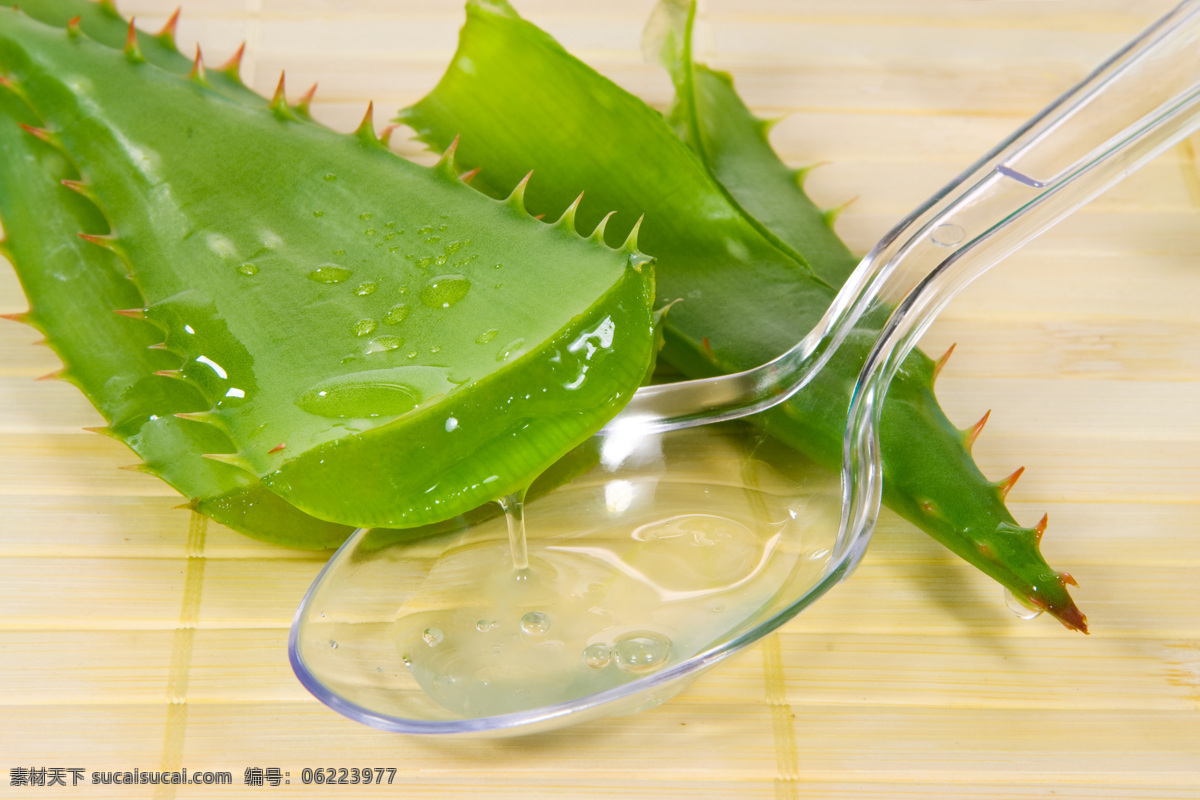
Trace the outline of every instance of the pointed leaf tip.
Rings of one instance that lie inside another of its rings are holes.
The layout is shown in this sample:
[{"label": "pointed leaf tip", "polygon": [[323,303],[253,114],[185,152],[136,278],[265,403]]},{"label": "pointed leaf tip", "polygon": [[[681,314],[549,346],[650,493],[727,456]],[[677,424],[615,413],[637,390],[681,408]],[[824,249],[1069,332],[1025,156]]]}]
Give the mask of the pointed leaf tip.
[{"label": "pointed leaf tip", "polygon": [[1048,514],[1044,514],[1043,518],[1038,523],[1034,528],[1035,540],[1039,545],[1041,541],[1048,524]]},{"label": "pointed leaf tip", "polygon": [[117,252],[116,237],[109,235],[99,235],[80,232],[78,235],[83,240],[113,252]]},{"label": "pointed leaf tip", "polygon": [[455,136],[451,143],[442,154],[435,165],[435,168],[441,168],[449,172],[449,174],[453,174],[455,153],[459,142],[459,137]]},{"label": "pointed leaf tip", "polygon": [[200,45],[197,43],[195,55],[191,69],[186,78],[202,85],[208,86],[208,82]]},{"label": "pointed leaf tip", "polygon": [[936,381],[941,372],[953,353],[956,347],[956,343],[952,343],[942,356],[935,362],[933,369],[933,380]]},{"label": "pointed leaf tip", "polygon": [[270,110],[280,119],[290,120],[296,118],[287,102],[286,97],[286,85],[285,74],[282,70],[274,93],[269,105]]},{"label": "pointed leaf tip", "polygon": [[378,139],[375,133],[373,120],[374,116],[373,105],[373,101],[369,102],[363,118],[355,133],[358,138],[365,143],[372,144],[378,144]]},{"label": "pointed leaf tip", "polygon": [[623,249],[631,253],[638,253],[638,236],[641,225],[644,219],[644,214],[638,218],[622,246]]},{"label": "pointed leaf tip", "polygon": [[607,225],[617,211],[610,211],[603,217],[594,230],[589,238],[600,243],[604,243]]},{"label": "pointed leaf tip", "polygon": [[576,215],[585,193],[581,192],[564,211],[556,223],[566,228],[571,232],[576,232]]},{"label": "pointed leaf tip", "polygon": [[836,221],[845,210],[858,200],[858,196],[854,196],[841,204],[828,210],[823,214],[827,225],[832,228],[835,225]]},{"label": "pointed leaf tip", "polygon": [[524,198],[526,189],[533,173],[531,169],[514,188],[505,202],[509,205],[523,212],[526,212]]},{"label": "pointed leaf tip", "polygon": [[1025,467],[1022,466],[1016,470],[1009,476],[998,484],[1001,499],[1005,500],[1013,487],[1025,471]]},{"label": "pointed leaf tip", "polygon": [[296,111],[303,116],[309,118],[311,117],[310,107],[318,87],[318,84],[314,82],[312,85],[299,100],[296,106]]},{"label": "pointed leaf tip", "polygon": [[181,7],[176,7],[156,37],[165,46],[176,50],[176,33],[181,11]]},{"label": "pointed leaf tip", "polygon": [[964,432],[964,445],[969,452],[985,426],[990,416],[991,411],[989,409],[978,422]]},{"label": "pointed leaf tip", "polygon": [[232,56],[218,69],[232,79],[240,83],[240,69],[246,46],[245,42],[243,41]]},{"label": "pointed leaf tip", "polygon": [[123,51],[127,59],[133,63],[143,63],[145,59],[139,47],[137,35],[137,30],[134,24],[134,19],[131,17],[129,21],[126,42],[124,46]]},{"label": "pointed leaf tip", "polygon": [[19,127],[28,133],[43,141],[51,144],[55,144],[53,135],[46,129],[22,123],[18,123]]}]

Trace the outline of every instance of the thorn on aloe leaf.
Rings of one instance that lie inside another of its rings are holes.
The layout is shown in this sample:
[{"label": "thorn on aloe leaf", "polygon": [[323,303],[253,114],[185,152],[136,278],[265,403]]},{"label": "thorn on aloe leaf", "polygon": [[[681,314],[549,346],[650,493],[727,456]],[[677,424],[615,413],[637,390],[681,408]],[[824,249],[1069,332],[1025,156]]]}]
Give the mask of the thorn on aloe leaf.
[{"label": "thorn on aloe leaf", "polygon": [[178,6],[170,16],[165,24],[156,37],[164,46],[174,50],[177,49],[176,40],[176,33],[181,10]]},{"label": "thorn on aloe leaf", "polygon": [[1001,500],[1005,500],[1010,492],[1024,472],[1025,468],[1022,466],[1016,470],[1009,476],[997,485],[1000,493]]},{"label": "thorn on aloe leaf", "polygon": [[143,320],[146,318],[144,309],[138,308],[133,308],[129,309],[115,309],[114,313],[133,319]]},{"label": "thorn on aloe leaf", "polygon": [[80,180],[64,179],[60,183],[65,187],[90,200],[95,200],[90,188],[86,182]]},{"label": "thorn on aloe leaf", "polygon": [[435,169],[440,168],[446,171],[450,174],[453,174],[453,169],[455,153],[459,142],[459,137],[457,135],[439,158],[435,165]]},{"label": "thorn on aloe leaf", "polygon": [[533,172],[531,169],[519,182],[505,201],[505,203],[525,214],[526,211],[524,199],[526,189]]},{"label": "thorn on aloe leaf", "polygon": [[85,233],[78,233],[79,238],[115,253],[119,252],[116,237],[111,235],[101,235]]},{"label": "thorn on aloe leaf", "polygon": [[1043,518],[1038,523],[1034,529],[1035,541],[1039,546],[1048,524],[1048,514],[1044,514]]},{"label": "thorn on aloe leaf", "polygon": [[278,453],[282,451],[286,448],[286,443],[280,443],[268,451],[268,454],[274,454]]},{"label": "thorn on aloe leaf", "polygon": [[145,59],[138,44],[137,33],[133,18],[130,17],[127,36],[123,51],[127,59],[132,63],[143,63]]},{"label": "thorn on aloe leaf", "polygon": [[81,24],[81,17],[78,15],[67,21],[67,32],[69,37],[73,39],[78,38],[82,35],[80,24]]},{"label": "thorn on aloe leaf", "polygon": [[605,241],[606,228],[609,221],[616,212],[611,211],[603,217],[592,233],[589,239],[603,244]]},{"label": "thorn on aloe leaf", "polygon": [[154,469],[143,463],[138,463],[136,464],[125,465],[117,467],[117,469],[128,471],[137,472],[149,475],[155,475],[159,474]]},{"label": "thorn on aloe leaf", "polygon": [[[572,233],[576,232],[576,214],[579,207],[584,196],[584,192],[580,192],[573,202],[566,208],[555,224],[563,227]],[[477,172],[478,170],[472,171]]]},{"label": "thorn on aloe leaf", "polygon": [[644,214],[638,218],[621,248],[622,249],[632,254],[638,252],[638,236],[641,225],[644,219]]},{"label": "thorn on aloe leaf", "polygon": [[27,312],[17,312],[0,314],[0,319],[4,319],[25,324],[32,324],[30,312],[26,311]]},{"label": "thorn on aloe leaf", "polygon": [[186,78],[203,86],[209,86],[204,65],[200,46],[197,43],[196,52],[191,69]]},{"label": "thorn on aloe leaf", "polygon": [[305,93],[300,99],[296,105],[295,109],[298,114],[308,119],[311,119],[311,114],[310,107],[316,91],[318,87],[318,83],[314,83]]},{"label": "thorn on aloe leaf", "polygon": [[97,4],[101,11],[111,16],[119,17],[120,13],[113,0],[97,0]]},{"label": "thorn on aloe leaf", "polygon": [[373,102],[369,102],[363,118],[355,132],[356,137],[365,144],[375,145],[378,144],[378,138],[375,132],[373,120],[374,115]]},{"label": "thorn on aloe leaf", "polygon": [[269,104],[269,109],[274,113],[276,117],[282,120],[293,120],[296,118],[286,100],[286,85],[285,74],[282,70],[273,96]]},{"label": "thorn on aloe leaf", "polygon": [[831,228],[835,225],[836,221],[846,209],[858,200],[858,196],[854,196],[843,203],[824,212],[824,218],[827,225]]},{"label": "thorn on aloe leaf", "polygon": [[179,380],[186,380],[181,370],[177,369],[165,369],[161,370],[157,370],[152,374],[159,376]]},{"label": "thorn on aloe leaf", "polygon": [[241,83],[240,73],[240,69],[245,50],[245,42],[242,42],[234,53],[218,70],[225,74],[233,80]]},{"label": "thorn on aloe leaf", "polygon": [[956,347],[956,343],[952,343],[946,351],[934,364],[932,380],[936,381],[941,372],[953,353]]},{"label": "thorn on aloe leaf", "polygon": [[829,163],[826,161],[822,161],[792,170],[792,177],[797,187],[803,190],[805,182],[809,174],[814,170]]},{"label": "thorn on aloe leaf", "polygon": [[985,426],[990,416],[990,411],[989,409],[978,422],[963,432],[964,436],[964,445],[968,452],[972,449],[973,445]]},{"label": "thorn on aloe leaf", "polygon": [[468,185],[480,172],[480,168],[477,167],[473,169],[463,173],[458,176],[460,181]]},{"label": "thorn on aloe leaf", "polygon": [[390,148],[390,140],[392,135],[399,125],[395,124],[390,124],[383,129],[379,136],[379,144],[385,148]]},{"label": "thorn on aloe leaf", "polygon": [[1079,584],[1069,572],[1063,571],[1057,573],[1062,584],[1072,586],[1078,588]]},{"label": "thorn on aloe leaf", "polygon": [[88,432],[105,436],[111,438],[121,440],[119,436],[108,426],[86,426],[81,429]]},{"label": "thorn on aloe leaf", "polygon": [[57,146],[57,144],[52,133],[46,129],[22,123],[18,123],[23,130],[41,140],[49,144]]},{"label": "thorn on aloe leaf", "polygon": [[38,381],[65,380],[65,368],[52,371],[37,377],[35,380]]}]

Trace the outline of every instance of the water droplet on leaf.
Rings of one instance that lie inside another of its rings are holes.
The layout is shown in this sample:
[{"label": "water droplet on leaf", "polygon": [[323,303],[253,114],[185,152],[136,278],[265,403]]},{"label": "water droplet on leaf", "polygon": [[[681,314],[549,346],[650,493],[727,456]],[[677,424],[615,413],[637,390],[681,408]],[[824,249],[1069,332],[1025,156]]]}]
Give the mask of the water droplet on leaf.
[{"label": "water droplet on leaf", "polygon": [[437,309],[449,308],[464,298],[469,292],[471,285],[470,281],[465,275],[457,274],[450,274],[437,276],[429,280],[422,289],[421,298],[423,304],[430,308]]},{"label": "water droplet on leaf", "polygon": [[344,281],[352,275],[351,271],[333,263],[325,263],[309,273],[307,277],[312,281],[323,284],[336,284]]}]

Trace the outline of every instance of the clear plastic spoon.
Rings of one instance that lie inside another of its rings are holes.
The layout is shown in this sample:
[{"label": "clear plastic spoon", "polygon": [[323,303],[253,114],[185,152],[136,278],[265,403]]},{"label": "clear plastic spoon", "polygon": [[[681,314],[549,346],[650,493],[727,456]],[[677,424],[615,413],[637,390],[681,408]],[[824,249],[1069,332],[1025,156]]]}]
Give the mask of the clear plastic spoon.
[{"label": "clear plastic spoon", "polygon": [[[500,735],[532,732],[661,703],[701,672],[784,624],[850,573],[865,552],[880,506],[879,414],[888,385],[915,342],[949,300],[992,265],[1200,126],[1200,0],[1187,0],[901,221],[863,260],[818,326],[788,352],[760,367],[736,375],[644,388],[618,417],[533,485],[529,500],[505,498],[502,517],[486,510],[414,533],[359,530],[335,555],[313,584],[296,614],[288,647],[293,667],[305,687],[338,712],[381,729],[413,733]],[[841,482],[763,436],[748,419],[800,392],[851,332],[886,314],[848,407]]]}]

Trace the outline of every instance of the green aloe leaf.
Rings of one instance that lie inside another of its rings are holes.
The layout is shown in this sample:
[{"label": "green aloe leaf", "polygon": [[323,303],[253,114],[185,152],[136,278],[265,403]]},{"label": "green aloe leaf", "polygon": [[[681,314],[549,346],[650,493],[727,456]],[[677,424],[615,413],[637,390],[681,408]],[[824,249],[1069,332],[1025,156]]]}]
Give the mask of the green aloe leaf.
[{"label": "green aloe leaf", "polygon": [[[196,387],[155,376],[156,371],[178,367],[178,357],[150,347],[162,341],[161,330],[112,311],[143,307],[143,299],[117,255],[79,239],[79,232],[107,233],[109,224],[91,201],[62,187],[61,180],[79,180],[78,173],[56,148],[17,127],[42,122],[14,92],[0,92],[0,217],[5,225],[4,253],[14,265],[31,308],[18,318],[40,330],[66,366],[57,376],[79,387],[110,423],[99,431],[126,443],[143,460],[141,470],[157,475],[186,496],[197,510],[251,537],[291,546],[320,549],[338,546],[354,528],[321,520],[300,512],[243,470],[201,456],[207,453],[233,453],[235,448],[226,434],[214,426],[200,424],[174,414],[203,411],[209,405]],[[82,0],[28,0],[21,9],[39,20],[61,27],[78,16],[84,33],[113,47],[124,46],[129,25],[108,5]],[[140,45],[148,60],[185,75],[193,64],[176,52],[167,37],[141,34]],[[212,81],[263,107],[267,102],[245,88],[231,76],[217,74]]]},{"label": "green aloe leaf", "polygon": [[631,241],[616,250],[577,235],[572,212],[555,225],[543,225],[525,214],[519,190],[501,204],[481,197],[457,180],[450,159],[430,171],[397,158],[365,127],[346,137],[303,121],[278,98],[268,110],[232,102],[208,86],[201,73],[186,81],[149,65],[134,48],[122,56],[73,32],[50,29],[8,10],[0,18],[0,61],[10,85],[39,114],[49,142],[79,170],[83,190],[102,212],[113,234],[91,240],[112,250],[132,273],[145,301],[144,319],[160,329],[178,367],[157,379],[179,381],[201,394],[208,406],[189,420],[225,432],[237,452],[211,455],[260,479],[269,489],[309,514],[343,524],[413,526],[444,519],[519,488],[617,412],[643,376],[652,352],[652,272]]},{"label": "green aloe leaf", "polygon": [[[761,127],[721,77],[693,67],[685,52],[686,33],[676,33],[675,75],[681,92],[674,115],[693,151],[662,116],[566,53],[553,39],[519,17],[503,0],[470,1],[457,55],[434,91],[399,116],[428,144],[439,148],[458,135],[463,166],[482,168],[472,185],[499,197],[531,168],[537,171],[526,196],[532,213],[555,214],[581,190],[588,191],[578,215],[585,221],[616,208],[611,234],[645,214],[641,246],[658,259],[659,300],[681,299],[666,317],[663,358],[693,378],[730,372],[762,364],[788,348],[818,321],[850,264],[844,247],[837,247],[823,218],[817,222],[811,213],[754,216],[747,209],[793,209],[803,205],[796,184],[780,185],[780,165],[763,138]],[[1051,570],[1037,549],[1041,528],[1019,527],[1003,505],[1004,483],[989,482],[977,469],[969,453],[970,432],[958,431],[943,415],[933,394],[934,362],[914,351],[890,389],[883,413],[881,442],[885,471],[885,502],[1029,603],[1050,612],[1070,627],[1085,629],[1086,622],[1064,587],[1069,577]],[[874,333],[855,333],[818,379],[766,419],[769,430],[822,464],[837,467],[850,392]]]}]

